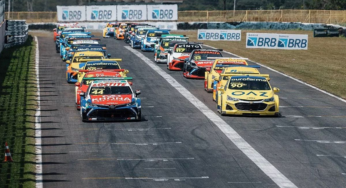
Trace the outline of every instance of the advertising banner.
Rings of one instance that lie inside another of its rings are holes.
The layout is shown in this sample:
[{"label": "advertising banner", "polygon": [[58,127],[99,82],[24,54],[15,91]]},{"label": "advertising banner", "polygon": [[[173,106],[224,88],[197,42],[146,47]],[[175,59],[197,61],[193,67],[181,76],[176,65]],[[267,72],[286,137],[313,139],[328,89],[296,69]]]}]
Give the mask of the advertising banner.
[{"label": "advertising banner", "polygon": [[256,33],[247,33],[246,46],[246,48],[255,48],[274,49],[295,50],[307,50],[308,48],[308,35],[286,34],[278,34]]},{"label": "advertising banner", "polygon": [[241,30],[213,30],[210,29],[206,30],[198,30],[198,40],[204,40],[221,41],[241,41]]},{"label": "advertising banner", "polygon": [[145,5],[118,5],[117,8],[117,20],[120,21],[134,21],[147,20],[147,6]]},{"label": "advertising banner", "polygon": [[117,13],[116,15],[117,10],[117,6],[87,6],[86,9],[86,20],[89,21],[115,21],[116,19]]},{"label": "advertising banner", "polygon": [[314,37],[339,37],[339,29],[314,29]]},{"label": "advertising banner", "polygon": [[176,5],[147,5],[148,16],[148,20],[166,20],[171,21],[178,20],[178,6]]},{"label": "advertising banner", "polygon": [[71,22],[86,21],[86,7],[84,6],[57,6],[57,13],[58,21],[63,22]]}]

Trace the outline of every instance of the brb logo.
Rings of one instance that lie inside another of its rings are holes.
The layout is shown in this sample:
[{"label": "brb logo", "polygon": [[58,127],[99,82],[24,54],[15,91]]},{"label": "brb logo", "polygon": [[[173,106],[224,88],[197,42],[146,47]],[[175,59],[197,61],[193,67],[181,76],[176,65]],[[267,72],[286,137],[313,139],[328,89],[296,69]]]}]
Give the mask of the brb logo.
[{"label": "brb logo", "polygon": [[152,19],[159,19],[163,20],[161,19],[169,20],[173,19],[173,15],[174,11],[171,9],[154,9],[152,12]]},{"label": "brb logo", "polygon": [[142,10],[133,10],[129,9],[131,10],[123,10],[122,13],[122,19],[125,20],[138,20],[142,19],[143,15]]},{"label": "brb logo", "polygon": [[205,32],[201,32],[200,34],[199,32],[198,39],[201,40],[205,40],[206,38],[206,33]]},{"label": "brb logo", "polygon": [[241,34],[239,33],[227,33],[221,32],[220,35],[220,40],[224,40],[235,41],[240,41],[241,39]]},{"label": "brb logo", "polygon": [[287,49],[307,49],[308,43],[307,35],[306,37],[302,35],[300,36],[291,35],[283,36],[272,34],[274,36],[269,36],[268,34],[265,36],[251,36],[251,34],[249,34],[247,39],[247,43],[246,46],[252,48],[258,48]]},{"label": "brb logo", "polygon": [[80,11],[72,11],[64,10],[62,15],[62,19],[65,20],[80,20],[82,17],[82,12]]},{"label": "brb logo", "polygon": [[114,11],[110,10],[93,10],[91,13],[91,19],[94,20],[107,20],[112,19],[112,12]]}]

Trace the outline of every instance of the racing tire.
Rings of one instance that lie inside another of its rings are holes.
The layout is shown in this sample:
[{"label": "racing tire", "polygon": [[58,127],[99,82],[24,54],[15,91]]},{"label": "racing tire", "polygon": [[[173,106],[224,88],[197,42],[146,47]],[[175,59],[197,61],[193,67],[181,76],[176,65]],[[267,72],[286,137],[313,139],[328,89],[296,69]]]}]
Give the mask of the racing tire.
[{"label": "racing tire", "polygon": [[278,113],[275,113],[274,117],[282,117],[282,115],[279,111]]},{"label": "racing tire", "polygon": [[82,120],[82,122],[87,122],[88,120],[87,121],[87,117],[86,113],[82,112],[81,113],[82,118],[81,116]]},{"label": "racing tire", "polygon": [[131,42],[131,46],[133,50],[134,49],[134,45],[132,40]]},{"label": "racing tire", "polygon": [[157,57],[158,56],[154,55],[154,59],[155,63],[159,63],[157,61]]},{"label": "racing tire", "polygon": [[222,101],[223,102],[221,97],[220,111],[221,116],[225,116],[226,115],[223,111],[222,109],[223,105]]}]

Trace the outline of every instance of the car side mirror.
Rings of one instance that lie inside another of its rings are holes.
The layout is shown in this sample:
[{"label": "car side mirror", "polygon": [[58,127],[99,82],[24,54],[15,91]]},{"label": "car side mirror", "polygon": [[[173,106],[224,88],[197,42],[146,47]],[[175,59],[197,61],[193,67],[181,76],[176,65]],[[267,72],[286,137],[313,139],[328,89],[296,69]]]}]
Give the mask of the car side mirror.
[{"label": "car side mirror", "polygon": [[80,95],[81,97],[85,97],[85,93],[83,92],[81,92]]},{"label": "car side mirror", "polygon": [[140,95],[141,93],[141,91],[140,90],[136,90],[135,92],[136,96]]},{"label": "car side mirror", "polygon": [[69,64],[72,62],[69,60],[67,60],[66,63]]},{"label": "car side mirror", "polygon": [[110,58],[111,56],[111,54],[107,54],[107,57]]},{"label": "car side mirror", "polygon": [[219,89],[220,92],[223,93],[225,92],[224,87],[221,86]]},{"label": "car side mirror", "polygon": [[74,84],[76,85],[75,86],[79,87],[80,85],[80,83],[78,82]]},{"label": "car side mirror", "polygon": [[277,93],[281,90],[278,88],[274,87],[273,89],[274,93]]}]

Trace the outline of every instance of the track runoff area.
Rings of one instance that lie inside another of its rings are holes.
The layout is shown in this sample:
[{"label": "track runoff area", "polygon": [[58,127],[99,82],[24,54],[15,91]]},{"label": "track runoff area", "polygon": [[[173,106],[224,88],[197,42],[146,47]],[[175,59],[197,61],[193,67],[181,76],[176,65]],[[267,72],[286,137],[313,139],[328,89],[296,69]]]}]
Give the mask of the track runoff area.
[{"label": "track runoff area", "polygon": [[[346,183],[344,167],[346,141],[344,140],[345,120],[344,110],[346,105],[339,100],[305,84],[292,79],[266,67],[260,67],[261,74],[269,74],[271,87],[279,87],[280,107],[281,117],[257,117],[221,116],[216,110],[216,104],[212,99],[212,94],[204,92],[204,80],[186,79],[181,71],[169,71],[166,64],[155,63],[153,53],[132,48],[122,40],[111,38],[101,39],[101,43],[107,45],[107,53],[112,54],[112,58],[121,58],[121,68],[129,70],[128,76],[133,77],[131,88],[141,90],[142,121],[124,122],[82,122],[80,114],[75,105],[75,86],[66,82],[66,64],[55,51],[55,44],[50,37],[38,37],[39,62],[40,106],[40,114],[42,157],[42,176],[43,187],[107,187],[111,186],[126,187],[334,187],[343,187]],[[234,53],[222,52],[225,57],[234,57]],[[256,65],[252,62],[248,61],[249,65]],[[211,48],[209,45],[202,48]]]}]

